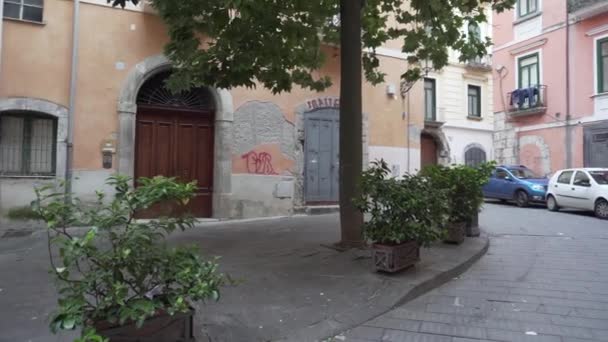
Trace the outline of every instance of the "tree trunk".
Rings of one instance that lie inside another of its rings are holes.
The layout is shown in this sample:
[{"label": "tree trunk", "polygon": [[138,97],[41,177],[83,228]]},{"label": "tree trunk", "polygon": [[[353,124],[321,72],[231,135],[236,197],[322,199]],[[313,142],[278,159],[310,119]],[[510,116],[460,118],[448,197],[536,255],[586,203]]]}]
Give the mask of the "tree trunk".
[{"label": "tree trunk", "polygon": [[339,151],[340,173],[340,212],[341,236],[340,247],[347,248],[356,247],[362,245],[362,235],[363,215],[354,207],[352,199],[359,195],[359,178],[362,171],[362,63],[361,20],[362,0],[340,0],[341,38],[341,72],[340,95],[340,132]]}]

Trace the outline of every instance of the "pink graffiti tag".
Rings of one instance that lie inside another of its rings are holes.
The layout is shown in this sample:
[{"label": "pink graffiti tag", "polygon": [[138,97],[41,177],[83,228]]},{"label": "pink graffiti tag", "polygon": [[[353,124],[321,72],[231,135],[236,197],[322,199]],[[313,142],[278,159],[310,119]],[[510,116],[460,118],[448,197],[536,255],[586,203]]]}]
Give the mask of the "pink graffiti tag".
[{"label": "pink graffiti tag", "polygon": [[276,175],[279,174],[275,172],[272,163],[272,157],[269,153],[265,152],[260,152],[259,154],[254,151],[251,151],[247,153],[242,155],[242,159],[246,159],[247,171],[250,173],[268,175]]}]

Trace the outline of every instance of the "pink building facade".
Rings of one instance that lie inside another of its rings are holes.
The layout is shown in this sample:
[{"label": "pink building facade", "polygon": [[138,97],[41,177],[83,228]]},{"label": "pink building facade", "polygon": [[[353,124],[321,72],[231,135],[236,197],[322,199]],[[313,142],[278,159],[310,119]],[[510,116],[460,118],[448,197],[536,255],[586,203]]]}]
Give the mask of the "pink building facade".
[{"label": "pink building facade", "polygon": [[493,58],[495,130],[494,137],[495,159],[500,164],[523,164],[542,175],[548,175],[560,169],[571,167],[608,167],[608,2],[604,0],[575,0],[563,1],[541,0],[518,0],[513,10],[494,15],[494,39]]}]

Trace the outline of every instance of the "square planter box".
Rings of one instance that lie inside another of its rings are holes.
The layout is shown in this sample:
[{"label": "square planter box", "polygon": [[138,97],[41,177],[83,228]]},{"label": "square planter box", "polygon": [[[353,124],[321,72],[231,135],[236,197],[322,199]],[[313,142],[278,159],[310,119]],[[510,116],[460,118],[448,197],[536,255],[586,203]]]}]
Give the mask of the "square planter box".
[{"label": "square planter box", "polygon": [[450,222],[447,226],[447,235],[443,242],[455,244],[460,244],[464,242],[466,230],[466,222]]},{"label": "square planter box", "polygon": [[95,325],[98,334],[110,340],[110,342],[166,342],[170,341],[179,342],[195,342],[193,331],[193,321],[194,309],[184,313],[177,313],[172,316],[166,313],[162,313],[145,321],[142,327],[138,329],[135,324],[130,324],[122,326],[112,326],[106,322],[101,322]]},{"label": "square planter box", "polygon": [[420,248],[415,240],[397,245],[393,245],[373,244],[372,257],[375,269],[379,271],[394,273],[412,266],[420,260]]},{"label": "square planter box", "polygon": [[466,227],[466,236],[469,237],[476,237],[480,236],[479,221],[479,215],[478,213],[468,220]]}]

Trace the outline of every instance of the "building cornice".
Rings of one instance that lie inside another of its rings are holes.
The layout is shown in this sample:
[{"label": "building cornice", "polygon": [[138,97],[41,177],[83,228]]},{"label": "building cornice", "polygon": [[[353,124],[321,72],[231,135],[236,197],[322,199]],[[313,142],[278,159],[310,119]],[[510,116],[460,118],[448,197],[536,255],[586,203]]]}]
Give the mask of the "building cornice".
[{"label": "building cornice", "polygon": [[517,55],[523,52],[542,46],[547,43],[548,39],[547,38],[543,38],[527,44],[510,50],[509,51],[511,55]]}]

